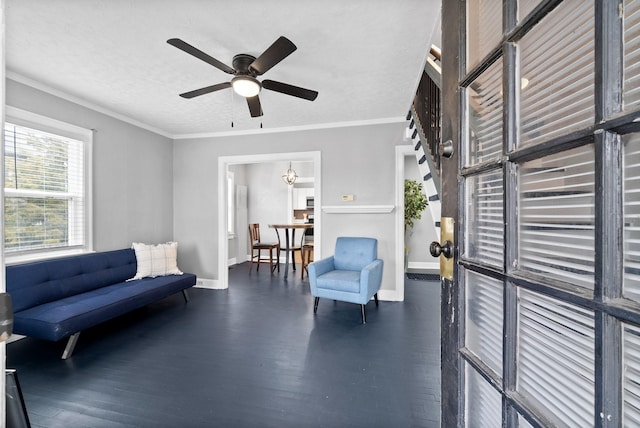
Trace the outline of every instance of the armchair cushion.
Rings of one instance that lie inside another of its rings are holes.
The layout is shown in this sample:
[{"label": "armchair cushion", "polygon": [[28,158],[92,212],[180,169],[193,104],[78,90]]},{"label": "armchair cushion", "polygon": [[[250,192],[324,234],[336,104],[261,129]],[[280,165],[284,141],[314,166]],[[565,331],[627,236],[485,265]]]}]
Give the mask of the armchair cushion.
[{"label": "armchair cushion", "polygon": [[317,287],[319,288],[338,291],[344,291],[354,293],[360,293],[360,272],[349,270],[334,270],[322,275],[317,279]]}]

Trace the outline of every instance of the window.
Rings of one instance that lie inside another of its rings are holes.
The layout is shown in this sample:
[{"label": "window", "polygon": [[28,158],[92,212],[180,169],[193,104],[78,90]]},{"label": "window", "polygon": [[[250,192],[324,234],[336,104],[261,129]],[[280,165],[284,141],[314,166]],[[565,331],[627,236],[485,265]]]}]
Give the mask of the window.
[{"label": "window", "polygon": [[91,250],[91,224],[90,171],[92,131],[13,108],[8,107],[4,133],[4,168],[5,188],[4,201],[5,255],[9,261],[43,258],[58,254]]}]

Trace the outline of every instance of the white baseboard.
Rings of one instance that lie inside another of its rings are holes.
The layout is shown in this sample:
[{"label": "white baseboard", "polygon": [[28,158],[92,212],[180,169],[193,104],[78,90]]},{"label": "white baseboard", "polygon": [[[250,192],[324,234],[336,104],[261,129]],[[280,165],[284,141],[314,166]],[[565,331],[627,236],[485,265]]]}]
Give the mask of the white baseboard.
[{"label": "white baseboard", "polygon": [[16,334],[12,334],[7,340],[6,343],[8,344],[25,338],[26,336]]},{"label": "white baseboard", "polygon": [[439,262],[413,262],[409,261],[407,267],[408,269],[429,270],[433,270],[439,272],[440,266]]},{"label": "white baseboard", "polygon": [[225,289],[228,287],[221,287],[219,286],[219,282],[216,280],[211,279],[197,278],[197,282],[196,283],[195,288],[218,289]]},{"label": "white baseboard", "polygon": [[232,266],[236,264],[237,264],[237,259],[235,258],[230,258],[232,259],[228,259],[227,266]]},{"label": "white baseboard", "polygon": [[378,299],[381,301],[402,301],[405,299],[402,297],[400,297],[398,292],[394,290],[379,290],[377,294],[378,294]]}]

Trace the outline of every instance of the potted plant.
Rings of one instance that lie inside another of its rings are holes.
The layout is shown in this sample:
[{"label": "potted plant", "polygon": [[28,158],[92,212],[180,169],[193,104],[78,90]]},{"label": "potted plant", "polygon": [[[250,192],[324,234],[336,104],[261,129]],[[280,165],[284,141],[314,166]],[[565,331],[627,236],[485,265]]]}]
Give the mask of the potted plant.
[{"label": "potted plant", "polygon": [[[422,184],[414,180],[405,179],[404,186],[404,219],[405,243],[407,239],[407,233],[411,234],[414,224],[414,220],[421,219],[422,213],[425,209],[428,203],[427,199],[422,190]],[[405,270],[406,270],[408,263],[409,248],[405,244]]]}]

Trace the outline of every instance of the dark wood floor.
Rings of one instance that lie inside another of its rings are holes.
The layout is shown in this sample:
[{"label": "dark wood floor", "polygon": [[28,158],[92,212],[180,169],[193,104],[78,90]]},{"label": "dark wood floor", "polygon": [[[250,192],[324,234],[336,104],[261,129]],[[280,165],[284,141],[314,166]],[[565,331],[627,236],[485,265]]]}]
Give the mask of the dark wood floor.
[{"label": "dark wood floor", "polygon": [[266,267],[249,275],[247,263],[231,268],[229,290],[191,289],[191,301],[187,304],[179,294],[82,333],[72,359],[60,360],[64,342],[54,343],[27,338],[7,345],[7,368],[17,368],[32,427],[112,427],[439,427],[440,358],[439,281],[406,280],[405,302],[381,302],[377,309],[372,301],[367,306],[367,325],[361,325],[359,306],[321,299],[317,315],[313,315],[313,299],[306,279],[301,282],[298,275],[284,283],[281,273],[271,278]]}]

